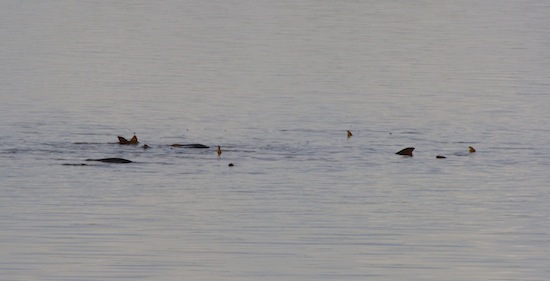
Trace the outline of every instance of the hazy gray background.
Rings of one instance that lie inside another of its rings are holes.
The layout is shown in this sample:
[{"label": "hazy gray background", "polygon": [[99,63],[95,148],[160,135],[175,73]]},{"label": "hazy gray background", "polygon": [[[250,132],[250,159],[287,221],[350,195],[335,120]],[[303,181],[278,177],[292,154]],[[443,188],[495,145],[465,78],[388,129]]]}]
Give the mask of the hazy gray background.
[{"label": "hazy gray background", "polygon": [[[28,1],[3,2],[0,12],[0,273],[7,280],[465,280],[541,280],[550,278],[549,205],[550,109],[550,4],[544,1],[114,1]],[[63,166],[101,157],[123,157],[139,162],[127,165]],[[130,137],[134,133],[153,149],[115,145],[117,135]],[[205,143],[213,148],[205,150],[170,149],[167,143]],[[393,154],[407,145],[416,147],[415,158],[403,158]],[[466,154],[469,144],[479,149],[475,155]],[[225,152],[218,158],[214,149],[219,144]],[[355,134],[350,140],[345,138],[348,128]],[[447,159],[435,160],[437,154],[447,155]]]}]

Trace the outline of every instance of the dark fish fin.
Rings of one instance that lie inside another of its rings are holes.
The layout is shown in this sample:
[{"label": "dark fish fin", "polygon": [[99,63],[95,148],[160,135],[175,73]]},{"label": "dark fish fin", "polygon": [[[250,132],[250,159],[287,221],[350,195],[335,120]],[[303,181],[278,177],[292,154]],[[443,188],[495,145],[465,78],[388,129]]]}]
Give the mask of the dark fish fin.
[{"label": "dark fish fin", "polygon": [[119,142],[119,144],[129,144],[130,142],[126,139],[124,137],[118,136]]},{"label": "dark fish fin", "polygon": [[408,147],[408,148],[403,149],[398,152],[396,152],[397,155],[410,156],[412,157],[413,155],[413,150],[416,148],[412,147]]}]

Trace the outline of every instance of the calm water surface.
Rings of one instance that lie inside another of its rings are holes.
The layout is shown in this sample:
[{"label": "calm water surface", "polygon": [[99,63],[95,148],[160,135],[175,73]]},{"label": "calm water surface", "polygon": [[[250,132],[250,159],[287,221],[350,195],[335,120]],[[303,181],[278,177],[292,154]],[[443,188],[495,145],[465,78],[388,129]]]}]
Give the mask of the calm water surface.
[{"label": "calm water surface", "polygon": [[[0,9],[0,271],[3,280],[550,280],[550,176],[550,96],[550,4],[545,1],[187,1],[30,1],[5,2]],[[131,137],[134,133],[152,149],[116,145],[116,135]],[[85,158],[123,157],[135,161],[129,165],[86,162]],[[171,143],[203,143],[210,149],[171,148]],[[393,154],[407,146],[417,147],[413,158]],[[219,144],[224,150],[220,158],[215,151]],[[347,140],[345,130],[351,130],[355,135]],[[469,155],[470,145],[478,151]]]}]

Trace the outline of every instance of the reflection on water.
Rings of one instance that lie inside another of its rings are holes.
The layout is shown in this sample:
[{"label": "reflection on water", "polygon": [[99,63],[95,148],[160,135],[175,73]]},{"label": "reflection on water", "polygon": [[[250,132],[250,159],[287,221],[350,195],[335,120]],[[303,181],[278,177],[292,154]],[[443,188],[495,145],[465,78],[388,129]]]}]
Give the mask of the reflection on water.
[{"label": "reflection on water", "polygon": [[[163,3],[140,1],[110,3],[29,1],[6,4],[0,13],[0,81],[1,85],[0,182],[0,273],[7,280],[416,280],[537,280],[548,279],[549,192],[548,96],[548,4],[543,1],[441,1],[436,3],[397,1],[368,2],[270,1],[170,1]],[[139,146],[119,146],[116,135],[140,137]],[[134,161],[126,164],[84,161],[118,156]],[[211,148],[197,149],[169,146],[175,143],[202,143]],[[414,158],[395,155],[400,148],[415,147]],[[224,150],[219,158],[216,152],[218,145]],[[478,152],[469,154],[470,145]]]}]

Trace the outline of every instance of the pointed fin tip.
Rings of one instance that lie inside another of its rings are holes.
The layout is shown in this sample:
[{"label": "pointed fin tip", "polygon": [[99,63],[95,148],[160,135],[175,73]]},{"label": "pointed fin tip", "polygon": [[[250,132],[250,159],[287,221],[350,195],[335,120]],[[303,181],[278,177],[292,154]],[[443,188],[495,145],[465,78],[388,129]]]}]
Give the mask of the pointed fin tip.
[{"label": "pointed fin tip", "polygon": [[122,136],[118,136],[119,144],[129,144],[129,141],[123,137]]},{"label": "pointed fin tip", "polygon": [[137,144],[139,143],[138,139],[136,135],[134,135],[129,142],[131,144]]},{"label": "pointed fin tip", "polygon": [[413,147],[409,147],[405,148],[395,153],[395,154],[399,155],[408,156],[413,156],[413,152],[415,148]]},{"label": "pointed fin tip", "polygon": [[138,144],[139,142],[137,138],[138,137],[134,135],[130,140],[128,140],[125,138],[121,136],[117,136],[119,141],[119,144],[125,145],[134,144]]}]

